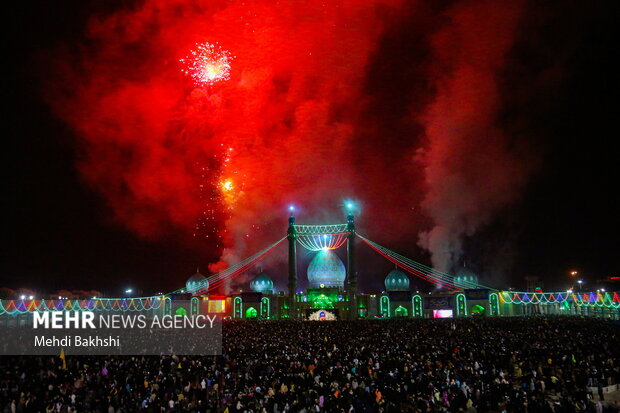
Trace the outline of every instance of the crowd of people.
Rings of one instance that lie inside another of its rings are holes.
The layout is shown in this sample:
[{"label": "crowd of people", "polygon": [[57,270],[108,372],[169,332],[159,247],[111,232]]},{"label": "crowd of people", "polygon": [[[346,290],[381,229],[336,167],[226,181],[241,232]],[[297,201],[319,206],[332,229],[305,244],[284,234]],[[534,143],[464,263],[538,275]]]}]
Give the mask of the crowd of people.
[{"label": "crowd of people", "polygon": [[479,318],[432,320],[423,319],[312,322],[304,321],[226,321],[223,327],[223,351],[221,356],[149,356],[139,357],[67,356],[65,367],[59,357],[0,357],[0,412],[243,412],[387,412],[619,412],[620,404],[605,398],[604,388],[620,382],[620,326],[609,321],[571,317],[517,317],[513,318]]}]

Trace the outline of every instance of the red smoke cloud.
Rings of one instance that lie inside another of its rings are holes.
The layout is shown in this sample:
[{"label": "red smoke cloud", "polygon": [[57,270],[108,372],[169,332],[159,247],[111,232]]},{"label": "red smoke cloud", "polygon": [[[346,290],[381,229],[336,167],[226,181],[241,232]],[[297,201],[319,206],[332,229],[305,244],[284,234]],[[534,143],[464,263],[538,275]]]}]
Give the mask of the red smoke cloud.
[{"label": "red smoke cloud", "polygon": [[[386,131],[371,128],[372,106],[395,104],[371,101],[377,97],[367,90],[368,71],[389,45],[381,42],[386,29],[396,21],[402,24],[404,9],[415,26],[417,6],[397,0],[314,2],[151,0],[105,16],[93,16],[77,52],[60,53],[56,60],[59,76],[48,96],[56,112],[75,129],[82,157],[79,168],[88,183],[102,193],[119,221],[141,236],[155,239],[174,236],[209,250],[209,258],[224,257],[214,270],[265,247],[285,235],[286,207],[290,202],[303,207],[304,221],[324,219],[331,223],[344,221],[337,205],[346,197],[361,198],[364,211],[383,212],[384,220],[370,217],[363,224],[370,234],[416,233],[424,228],[420,215],[410,213],[425,184],[429,193],[422,204],[435,226],[422,237],[424,246],[435,254],[445,247],[458,254],[463,237],[472,233],[515,197],[503,190],[521,183],[522,169],[506,150],[503,134],[492,126],[498,101],[493,79],[512,41],[519,7],[516,3],[465,2],[451,9],[420,13],[425,19],[436,19],[437,33],[429,33],[432,61],[413,62],[432,68],[426,75],[437,87],[427,110],[411,97],[404,105],[427,113],[422,121],[408,114],[394,120],[407,133],[385,137]],[[178,62],[200,43],[216,44],[231,55],[229,79],[198,87]],[[416,182],[414,154],[420,149],[420,130],[410,126],[417,122],[425,125],[427,141],[423,156],[427,182]],[[398,142],[394,166],[374,159],[365,165],[359,160],[386,153],[386,139]]]},{"label": "red smoke cloud", "polygon": [[522,8],[521,2],[467,2],[457,5],[448,12],[451,21],[433,37],[434,64],[437,74],[434,80],[437,92],[424,117],[428,144],[421,154],[425,164],[425,177],[428,190],[422,205],[432,219],[435,226],[420,234],[420,244],[431,252],[434,266],[444,271],[453,271],[459,264],[465,237],[473,235],[483,225],[490,222],[498,212],[516,200],[531,171],[531,162],[526,161],[527,149],[510,144],[508,138],[498,125],[497,118],[502,106],[498,87],[499,75],[507,61],[507,56],[513,43]]}]

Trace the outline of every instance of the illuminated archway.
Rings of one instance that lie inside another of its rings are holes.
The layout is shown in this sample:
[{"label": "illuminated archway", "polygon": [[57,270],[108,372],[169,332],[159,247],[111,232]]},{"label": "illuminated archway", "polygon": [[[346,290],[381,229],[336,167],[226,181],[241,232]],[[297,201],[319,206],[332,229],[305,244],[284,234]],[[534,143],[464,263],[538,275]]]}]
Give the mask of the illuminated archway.
[{"label": "illuminated archway", "polygon": [[456,295],[456,309],[457,317],[463,317],[468,315],[467,312],[467,301],[465,295],[466,294],[461,293]]},{"label": "illuminated archway", "polygon": [[187,315],[187,311],[183,307],[179,307],[179,308],[175,310],[175,315],[180,316],[185,316]]},{"label": "illuminated archway", "polygon": [[257,317],[257,310],[253,307],[248,307],[245,313],[245,318],[248,319],[253,319]]},{"label": "illuminated archway", "polygon": [[417,295],[415,295],[412,300],[413,308],[413,313],[414,317],[423,317],[422,300],[421,296]]},{"label": "illuminated archway", "polygon": [[197,297],[192,297],[191,302],[191,306],[190,311],[192,316],[198,315],[199,313],[199,301]]},{"label": "illuminated archway", "polygon": [[269,319],[270,317],[270,308],[271,304],[270,303],[270,299],[267,297],[263,297],[261,300],[260,309],[261,307],[261,318],[265,319]]},{"label": "illuminated archway", "polygon": [[407,317],[408,315],[408,311],[405,307],[401,306],[398,306],[394,311],[394,316],[397,317]]},{"label": "illuminated archway", "polygon": [[486,314],[486,310],[483,306],[476,304],[471,309],[472,316],[473,315],[481,316]]},{"label": "illuminated archway", "polygon": [[380,299],[380,310],[381,316],[385,318],[389,318],[390,316],[390,301],[388,296],[382,296]]},{"label": "illuminated archway", "polygon": [[242,316],[242,306],[243,308],[242,302],[242,298],[240,297],[235,297],[233,303],[233,317],[236,318],[241,318]]},{"label": "illuminated archway", "polygon": [[500,311],[498,294],[494,292],[489,295],[489,301],[490,315],[493,316],[498,316],[500,315]]},{"label": "illuminated archway", "polygon": [[167,296],[164,300],[164,315],[166,315],[170,316],[172,311],[172,303],[170,298],[168,297]]}]

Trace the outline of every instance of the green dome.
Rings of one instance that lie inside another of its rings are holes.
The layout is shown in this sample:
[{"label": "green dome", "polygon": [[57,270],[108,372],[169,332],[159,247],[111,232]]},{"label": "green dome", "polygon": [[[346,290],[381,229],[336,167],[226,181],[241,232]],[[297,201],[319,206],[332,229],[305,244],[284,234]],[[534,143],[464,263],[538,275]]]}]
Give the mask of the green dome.
[{"label": "green dome", "polygon": [[478,276],[473,272],[466,267],[462,267],[457,273],[454,280],[456,285],[466,288],[477,288],[478,280]]},{"label": "green dome", "polygon": [[385,279],[385,287],[387,291],[405,291],[409,290],[409,286],[410,282],[408,276],[403,272],[398,269],[394,269],[389,273]]},{"label": "green dome", "polygon": [[206,277],[199,272],[197,272],[189,278],[186,282],[186,291],[190,293],[194,293],[198,291],[204,292],[208,291],[209,283]]},{"label": "green dome", "polygon": [[250,287],[252,291],[257,292],[272,294],[274,286],[272,279],[265,273],[261,272],[254,280],[250,282]]},{"label": "green dome", "polygon": [[308,267],[307,272],[308,280],[311,288],[332,287],[336,287],[343,288],[346,275],[345,266],[337,255],[331,250],[320,250],[311,261]]}]

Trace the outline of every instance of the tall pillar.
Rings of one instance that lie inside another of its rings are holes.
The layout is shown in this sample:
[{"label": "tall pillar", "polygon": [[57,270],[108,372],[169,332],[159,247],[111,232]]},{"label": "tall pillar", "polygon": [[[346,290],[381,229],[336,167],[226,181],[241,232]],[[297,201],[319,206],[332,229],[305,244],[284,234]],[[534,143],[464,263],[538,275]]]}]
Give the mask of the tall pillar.
[{"label": "tall pillar", "polygon": [[357,296],[358,291],[357,282],[356,257],[355,250],[355,242],[356,238],[354,221],[354,217],[352,213],[348,213],[347,218],[347,230],[349,233],[347,237],[347,285],[349,301],[349,319],[358,319]]},{"label": "tall pillar", "polygon": [[296,236],[297,236],[295,228],[295,218],[292,214],[289,218],[289,225],[287,234],[289,248],[288,249],[289,276],[288,280],[289,298],[289,318],[293,319],[297,317],[296,307],[297,279],[296,247]]}]

